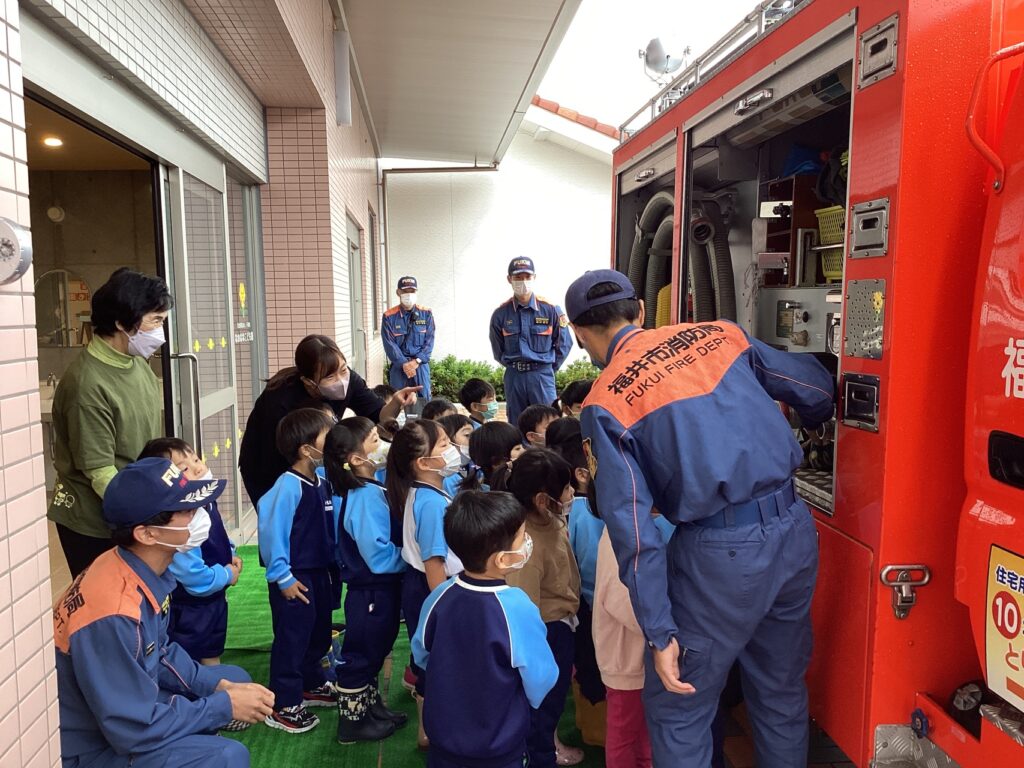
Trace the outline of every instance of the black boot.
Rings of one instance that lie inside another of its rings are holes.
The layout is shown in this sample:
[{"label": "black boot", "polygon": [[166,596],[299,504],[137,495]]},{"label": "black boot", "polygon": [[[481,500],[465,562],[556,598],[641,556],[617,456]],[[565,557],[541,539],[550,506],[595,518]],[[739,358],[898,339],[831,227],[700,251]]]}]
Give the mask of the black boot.
[{"label": "black boot", "polygon": [[337,741],[341,744],[349,744],[361,741],[378,741],[392,735],[396,728],[392,722],[377,719],[371,716],[369,704],[370,700],[369,688],[365,687],[357,691],[340,690],[338,704],[339,718],[337,732]]},{"label": "black boot", "polygon": [[389,709],[384,703],[375,680],[368,685],[369,707],[370,715],[379,720],[393,723],[397,727],[404,725],[408,719],[408,715],[404,713]]}]

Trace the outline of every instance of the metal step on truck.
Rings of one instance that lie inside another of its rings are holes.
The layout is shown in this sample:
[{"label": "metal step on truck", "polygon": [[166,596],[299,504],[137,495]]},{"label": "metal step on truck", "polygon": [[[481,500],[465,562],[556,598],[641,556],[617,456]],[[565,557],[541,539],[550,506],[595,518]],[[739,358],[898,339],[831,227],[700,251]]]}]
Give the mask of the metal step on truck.
[{"label": "metal step on truck", "polygon": [[796,482],[818,522],[821,562],[814,605],[815,652],[808,678],[812,718],[858,766],[918,765],[1005,768],[1024,766],[1024,247],[1024,0],[776,0],[761,3],[719,43],[696,60],[622,126],[624,140],[614,154],[612,265],[628,275],[648,306],[648,326],[726,318],[780,349],[814,354],[835,375],[838,397],[835,421],[812,433],[793,422],[806,454]]}]

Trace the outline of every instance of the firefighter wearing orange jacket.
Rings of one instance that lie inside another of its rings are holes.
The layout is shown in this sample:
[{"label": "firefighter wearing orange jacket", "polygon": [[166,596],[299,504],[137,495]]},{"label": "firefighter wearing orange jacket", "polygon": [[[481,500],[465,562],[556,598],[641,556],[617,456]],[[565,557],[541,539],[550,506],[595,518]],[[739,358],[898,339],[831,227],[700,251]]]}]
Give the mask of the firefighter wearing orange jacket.
[{"label": "firefighter wearing orange jacket", "polygon": [[[640,625],[649,644],[644,698],[655,765],[705,768],[712,763],[711,726],[729,670],[738,658],[760,766],[805,768],[808,739],[807,695],[804,680],[812,646],[810,611],[818,560],[815,525],[807,507],[795,496],[792,476],[803,454],[775,400],[787,402],[809,427],[829,419],[833,411],[833,379],[812,356],[784,353],[748,337],[739,327],[725,321],[642,330],[643,308],[626,276],[612,270],[598,270],[579,277],[568,289],[565,308],[580,343],[603,370],[585,403],[580,418],[600,508]],[[666,546],[650,514],[654,507],[677,527]]]}]

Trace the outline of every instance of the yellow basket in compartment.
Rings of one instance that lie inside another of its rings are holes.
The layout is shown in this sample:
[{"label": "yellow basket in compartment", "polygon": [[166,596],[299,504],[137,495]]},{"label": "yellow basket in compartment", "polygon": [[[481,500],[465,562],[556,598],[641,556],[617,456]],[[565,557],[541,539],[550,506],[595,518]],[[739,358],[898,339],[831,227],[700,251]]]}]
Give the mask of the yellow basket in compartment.
[{"label": "yellow basket in compartment", "polygon": [[841,281],[843,274],[843,248],[841,245],[834,248],[831,248],[821,251],[822,268],[822,272],[827,282],[834,282]]},{"label": "yellow basket in compartment", "polygon": [[846,210],[844,206],[835,206],[816,210],[814,214],[818,217],[819,241],[821,246],[839,244],[843,243],[845,234],[845,216]]}]

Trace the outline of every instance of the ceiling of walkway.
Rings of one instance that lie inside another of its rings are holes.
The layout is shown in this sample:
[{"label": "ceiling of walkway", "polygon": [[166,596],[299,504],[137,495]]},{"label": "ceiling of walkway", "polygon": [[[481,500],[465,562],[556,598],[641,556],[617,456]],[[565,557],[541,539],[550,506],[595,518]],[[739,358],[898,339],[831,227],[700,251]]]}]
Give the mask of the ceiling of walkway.
[{"label": "ceiling of walkway", "polygon": [[581,0],[340,0],[383,156],[489,165],[500,160],[516,132]]}]

